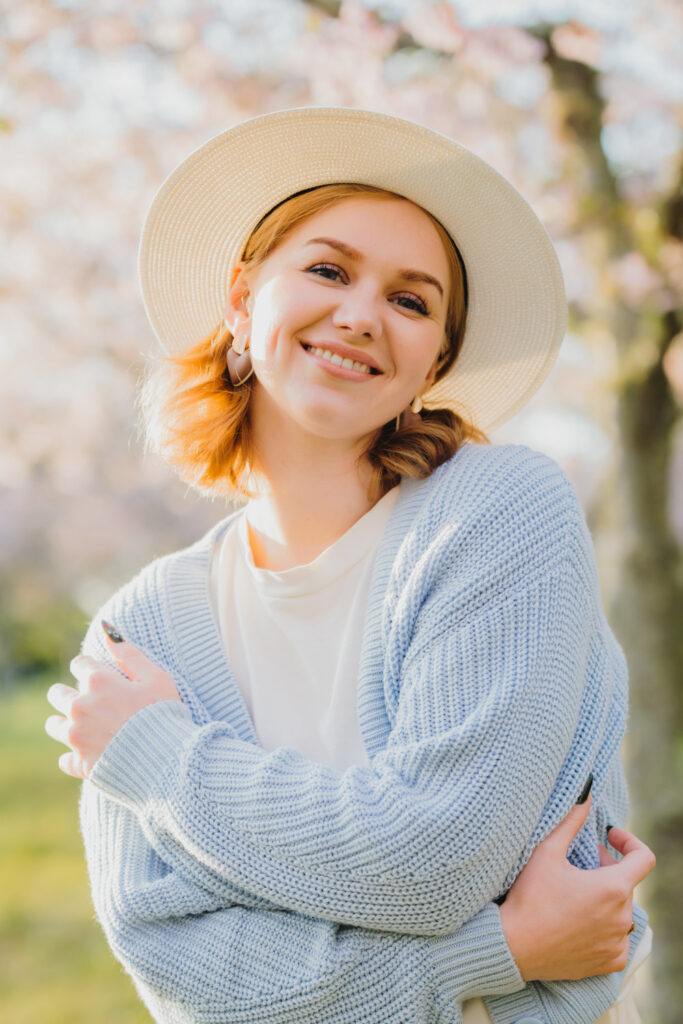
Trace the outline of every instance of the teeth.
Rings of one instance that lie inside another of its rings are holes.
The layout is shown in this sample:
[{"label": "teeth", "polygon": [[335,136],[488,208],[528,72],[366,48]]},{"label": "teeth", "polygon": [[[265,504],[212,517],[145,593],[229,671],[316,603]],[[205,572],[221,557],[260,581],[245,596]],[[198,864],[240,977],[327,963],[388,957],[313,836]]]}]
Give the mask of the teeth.
[{"label": "teeth", "polygon": [[344,358],[327,350],[317,347],[309,347],[309,351],[335,364],[367,374],[371,374],[371,369],[367,364],[352,360],[348,357]]}]

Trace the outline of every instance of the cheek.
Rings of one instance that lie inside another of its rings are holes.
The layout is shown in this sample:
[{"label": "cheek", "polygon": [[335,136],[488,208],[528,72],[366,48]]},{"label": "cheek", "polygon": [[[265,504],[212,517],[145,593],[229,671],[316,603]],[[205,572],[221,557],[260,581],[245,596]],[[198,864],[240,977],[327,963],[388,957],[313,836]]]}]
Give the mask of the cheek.
[{"label": "cheek", "polygon": [[293,348],[297,343],[293,338],[299,322],[291,319],[294,313],[291,302],[276,301],[276,296],[272,294],[270,302],[257,304],[252,315],[252,331],[250,343],[254,372],[266,389],[274,395],[282,391],[292,379],[293,369],[293,360],[297,354]]},{"label": "cheek", "polygon": [[259,306],[254,312],[252,316],[250,345],[254,367],[261,363],[271,363],[277,351],[277,343],[279,334],[278,327],[278,317],[274,315],[272,308],[266,309]]},{"label": "cheek", "polygon": [[398,365],[401,371],[400,375],[405,379],[421,383],[428,374],[438,355],[442,340],[441,332],[425,332],[424,334],[407,336],[402,341],[396,352]]},{"label": "cheek", "polygon": [[306,327],[315,313],[305,289],[297,286],[297,281],[283,275],[267,283],[259,292],[252,316],[252,333],[254,349],[253,355],[266,359],[280,358],[285,354],[282,350],[285,344],[291,345],[295,335]]}]

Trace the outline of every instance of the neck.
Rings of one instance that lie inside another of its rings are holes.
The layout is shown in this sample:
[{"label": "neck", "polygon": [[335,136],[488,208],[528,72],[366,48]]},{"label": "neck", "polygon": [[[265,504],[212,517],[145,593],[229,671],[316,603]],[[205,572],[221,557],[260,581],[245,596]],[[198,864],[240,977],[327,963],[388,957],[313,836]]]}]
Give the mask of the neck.
[{"label": "neck", "polygon": [[252,426],[254,448],[257,454],[257,497],[249,500],[248,513],[250,542],[255,563],[258,567],[279,571],[310,562],[344,533],[374,505],[367,493],[371,470],[366,462],[359,465],[358,459],[362,446],[348,441],[330,440],[309,434],[289,420],[268,431],[267,436],[259,436]]}]

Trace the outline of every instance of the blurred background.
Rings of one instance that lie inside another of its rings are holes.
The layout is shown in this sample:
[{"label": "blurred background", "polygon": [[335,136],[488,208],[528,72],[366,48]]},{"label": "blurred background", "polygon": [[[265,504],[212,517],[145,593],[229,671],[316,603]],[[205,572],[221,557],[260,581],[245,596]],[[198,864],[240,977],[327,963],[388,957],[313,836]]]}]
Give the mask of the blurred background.
[{"label": "blurred background", "polygon": [[78,783],[57,769],[61,748],[43,733],[48,685],[72,681],[67,667],[98,604],[152,558],[197,539],[228,507],[187,491],[160,461],[144,454],[136,423],[136,383],[155,342],[137,289],[136,250],[143,216],[158,186],[182,158],[217,132],[250,116],[289,106],[322,104],[369,108],[416,120],[461,141],[509,178],[535,209],[551,234],[563,267],[570,305],[570,327],[554,371],[529,406],[491,439],[543,449],[564,467],[576,487],[594,537],[607,615],[629,659],[632,691],[630,725],[624,751],[631,794],[630,827],[657,853],[658,867],[637,892],[655,931],[655,948],[638,990],[644,1024],[683,1022],[683,694],[683,313],[683,159],[683,6],[675,0],[476,0],[363,0],[101,0],[6,0],[0,4],[0,690],[0,1014],[14,1024],[149,1021],[148,1016],[93,919],[77,820]]}]

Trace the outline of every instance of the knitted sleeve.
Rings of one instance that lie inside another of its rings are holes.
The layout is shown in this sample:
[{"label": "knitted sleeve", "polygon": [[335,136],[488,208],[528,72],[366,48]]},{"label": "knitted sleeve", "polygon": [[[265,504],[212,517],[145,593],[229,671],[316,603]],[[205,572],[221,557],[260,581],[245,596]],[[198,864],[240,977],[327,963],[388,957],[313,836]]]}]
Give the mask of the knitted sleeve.
[{"label": "knitted sleeve", "polygon": [[492,903],[455,935],[439,938],[424,938],[354,929],[284,911],[271,911],[226,904],[164,865],[149,846],[133,813],[84,782],[81,793],[80,818],[94,906],[113,953],[126,969],[154,1019],[167,1024],[351,1024],[404,1024],[460,1024],[462,1000],[477,994],[505,994],[525,986],[505,942],[498,908]]},{"label": "knitted sleeve", "polygon": [[[397,610],[388,631],[385,691],[393,725],[387,744],[368,767],[354,766],[341,773],[283,747],[270,752],[237,739],[226,722],[195,723],[179,702],[161,702],[142,709],[116,735],[92,770],[91,783],[134,810],[158,854],[225,899],[243,890],[287,909],[351,925],[419,934],[445,934],[461,926],[489,902],[507,890],[536,845],[567,813],[592,770],[599,801],[607,768],[618,751],[625,710],[616,693],[624,685],[623,668],[603,628],[591,547],[580,515],[555,486],[550,513],[536,495],[518,542],[500,502],[461,539],[442,529],[400,592],[399,601],[415,610]],[[598,866],[594,811],[575,850],[575,863]]]}]

